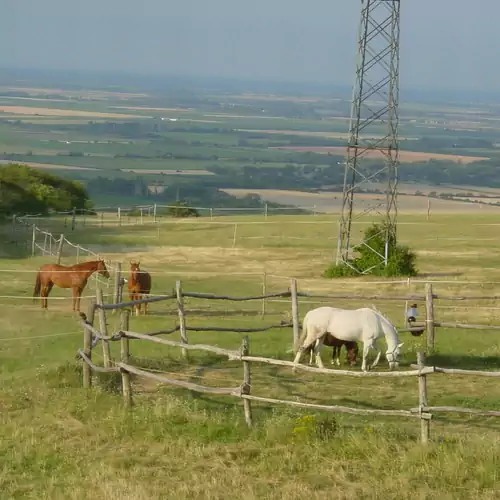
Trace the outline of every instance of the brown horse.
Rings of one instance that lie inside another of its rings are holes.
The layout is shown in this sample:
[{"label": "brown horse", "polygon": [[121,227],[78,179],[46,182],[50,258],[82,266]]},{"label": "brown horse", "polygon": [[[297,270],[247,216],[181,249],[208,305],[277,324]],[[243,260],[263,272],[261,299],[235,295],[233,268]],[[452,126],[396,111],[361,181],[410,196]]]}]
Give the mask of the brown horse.
[{"label": "brown horse", "polygon": [[110,277],[109,273],[103,260],[97,260],[77,264],[72,266],[64,266],[57,264],[47,264],[42,266],[37,274],[33,298],[41,296],[42,300],[41,307],[47,309],[48,305],[47,299],[54,285],[63,288],[72,288],[73,292],[73,311],[80,311],[80,300],[82,292],[86,285],[88,280],[93,273],[97,272],[101,275],[106,278]]},{"label": "brown horse", "polygon": [[[347,361],[351,367],[357,363],[358,347],[357,342],[351,341],[346,341],[338,339],[334,336],[327,332],[324,337],[323,344],[327,346],[333,347],[332,358],[331,363],[340,366],[340,354],[342,346],[345,346],[347,351]],[[313,362],[313,355],[314,343],[304,350],[305,353],[310,352],[310,364],[314,363]]]},{"label": "brown horse", "polygon": [[[151,287],[151,277],[148,272],[140,270],[140,261],[138,262],[130,262],[130,277],[128,283],[129,297],[131,301],[140,300],[144,296],[150,295]],[[141,304],[136,304],[135,308],[137,317],[140,314],[141,308]],[[148,305],[147,301],[144,305],[144,314],[147,315]]]}]

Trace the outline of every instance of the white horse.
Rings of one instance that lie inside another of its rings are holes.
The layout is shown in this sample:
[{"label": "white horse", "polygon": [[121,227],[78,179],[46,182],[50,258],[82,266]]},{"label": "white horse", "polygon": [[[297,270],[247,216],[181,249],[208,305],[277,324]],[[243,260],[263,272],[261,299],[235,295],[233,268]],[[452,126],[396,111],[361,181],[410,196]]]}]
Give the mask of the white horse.
[{"label": "white horse", "polygon": [[305,348],[315,344],[314,350],[317,366],[324,368],[320,355],[324,337],[328,332],[340,340],[355,341],[360,341],[364,343],[363,353],[362,370],[366,372],[367,356],[371,348],[378,352],[371,368],[375,368],[379,361],[381,353],[375,342],[384,335],[388,346],[385,355],[391,370],[399,366],[400,349],[404,344],[399,342],[397,331],[390,321],[378,311],[368,308],[362,308],[354,310],[340,309],[326,306],[311,310],[305,316],[303,322],[303,333],[295,348],[296,355],[293,363],[298,364]]}]

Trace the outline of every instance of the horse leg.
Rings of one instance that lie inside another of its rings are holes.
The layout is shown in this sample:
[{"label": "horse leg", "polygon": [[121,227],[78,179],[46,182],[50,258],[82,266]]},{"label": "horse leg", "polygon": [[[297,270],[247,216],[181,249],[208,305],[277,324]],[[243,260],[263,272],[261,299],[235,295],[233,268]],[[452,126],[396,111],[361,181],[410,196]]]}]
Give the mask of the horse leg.
[{"label": "horse leg", "polygon": [[[296,355],[294,359],[294,363],[295,365],[299,364],[301,358],[303,353],[303,349],[299,348]],[[294,369],[295,371],[295,368]]]},{"label": "horse leg", "polygon": [[332,355],[332,359],[331,363],[332,365],[335,364],[338,366],[340,366],[340,359],[341,346],[334,346],[333,349]]},{"label": "horse leg", "polygon": [[53,282],[49,281],[43,288],[41,293],[42,301],[42,306],[40,307],[47,309],[48,307],[48,301],[47,299],[49,295],[54,284]]},{"label": "horse leg", "polygon": [[381,355],[381,351],[377,345],[376,344],[372,344],[371,347],[372,348],[377,352],[377,354],[375,359],[371,366],[372,369],[377,365],[380,359]]},{"label": "horse leg", "polygon": [[[140,314],[141,306],[140,302],[138,305],[137,303],[135,308],[136,312],[136,316],[139,316]],[[137,293],[136,300],[140,300],[141,299],[141,295]]]},{"label": "horse leg", "polygon": [[72,303],[73,301],[73,311],[75,312],[77,307],[78,295],[78,287],[73,287],[72,291],[73,293],[73,298]]},{"label": "horse leg", "polygon": [[323,337],[321,338],[316,340],[316,344],[314,348],[314,350],[316,357],[316,363],[319,368],[324,368],[324,366],[320,355],[323,345]]},{"label": "horse leg", "polygon": [[81,297],[83,290],[84,289],[78,288],[77,291],[76,309],[77,312],[80,312],[80,307]]},{"label": "horse leg", "polygon": [[367,363],[367,357],[370,350],[372,346],[371,343],[364,343],[363,351],[363,355],[362,368],[361,366],[362,371],[366,372],[367,371],[366,367]]}]

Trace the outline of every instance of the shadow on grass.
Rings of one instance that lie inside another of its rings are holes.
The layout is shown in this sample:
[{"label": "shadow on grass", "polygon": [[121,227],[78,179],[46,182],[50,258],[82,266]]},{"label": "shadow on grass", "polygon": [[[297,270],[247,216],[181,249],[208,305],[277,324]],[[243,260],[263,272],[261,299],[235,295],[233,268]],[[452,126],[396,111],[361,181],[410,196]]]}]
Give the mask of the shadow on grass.
[{"label": "shadow on grass", "polygon": [[426,365],[432,365],[444,368],[456,368],[472,370],[480,370],[484,371],[493,370],[500,370],[500,357],[496,356],[484,356],[464,355],[442,354],[432,354],[426,360]]},{"label": "shadow on grass", "polygon": [[15,237],[5,234],[0,234],[0,238],[2,241],[2,246],[0,254],[0,258],[15,260],[20,260],[25,259],[31,256],[31,247],[27,245],[26,240],[21,240]]}]

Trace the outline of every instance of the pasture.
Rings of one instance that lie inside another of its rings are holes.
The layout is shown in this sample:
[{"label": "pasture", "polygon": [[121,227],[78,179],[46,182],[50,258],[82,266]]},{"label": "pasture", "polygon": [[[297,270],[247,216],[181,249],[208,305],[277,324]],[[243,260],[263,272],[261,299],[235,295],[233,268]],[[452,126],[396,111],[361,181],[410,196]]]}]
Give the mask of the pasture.
[{"label": "pasture", "polygon": [[[90,393],[81,389],[81,364],[74,358],[84,339],[77,316],[71,312],[70,291],[53,289],[46,312],[31,300],[36,270],[54,257],[27,258],[22,242],[32,233],[3,226],[0,267],[0,358],[1,452],[4,464],[0,479],[0,487],[5,498],[150,498],[225,498],[236,494],[244,498],[435,498],[496,498],[500,449],[498,437],[499,423],[495,419],[442,414],[433,418],[431,443],[425,448],[418,444],[419,429],[413,420],[320,413],[254,404],[256,426],[247,430],[240,402],[217,396],[207,396],[133,379],[135,407],[127,411],[123,408],[118,377],[99,377]],[[158,224],[128,225],[78,223],[73,232],[57,218],[37,221],[38,225],[88,248],[110,260],[123,262],[125,273],[131,260],[140,260],[141,267],[152,274],[153,294],[170,293],[181,278],[184,290],[242,296],[262,293],[264,282],[268,294],[288,289],[291,277],[296,277],[301,291],[370,295],[422,293],[427,280],[432,280],[435,292],[448,295],[500,295],[500,268],[496,233],[498,213],[465,213],[438,213],[428,222],[423,214],[401,214],[398,237],[417,251],[420,277],[391,284],[364,278],[338,282],[322,279],[321,274],[334,256],[337,224],[332,216],[234,216],[184,220],[161,219]],[[418,405],[416,379],[357,379],[291,372],[289,368],[255,367],[253,373],[257,395],[364,408],[398,408]],[[190,353],[188,363],[177,350],[131,341],[131,354],[135,364],[203,385],[232,386],[241,382],[241,368],[208,353]],[[437,350],[428,363],[450,367],[489,370],[500,369],[500,332],[493,330],[455,330],[437,329]],[[189,325],[252,327],[277,323],[290,313],[290,300],[267,300],[263,318],[261,302],[239,304],[185,299]],[[497,410],[500,392],[494,379],[436,375],[428,380],[430,403]],[[500,325],[500,309],[495,301],[437,302],[436,320]],[[279,329],[250,335],[251,354],[290,360],[291,330]],[[151,304],[149,317],[131,317],[130,330],[141,332],[172,328],[178,320],[174,302]],[[376,306],[402,327],[405,302],[346,300],[334,305],[341,307]],[[239,349],[241,333],[190,333],[189,342]],[[416,360],[416,351],[425,350],[425,338],[403,333],[403,370]],[[300,318],[310,309],[327,301],[299,300]],[[74,248],[65,247],[62,263],[75,263]],[[108,328],[111,333],[119,328],[119,315],[109,315]],[[90,282],[83,296],[95,295],[94,282]],[[323,350],[324,363],[329,363],[330,350]],[[384,357],[376,370],[388,370]],[[112,292],[112,284],[104,288],[105,296]],[[94,361],[102,362],[96,348]],[[115,344],[112,356],[120,356]]]}]

